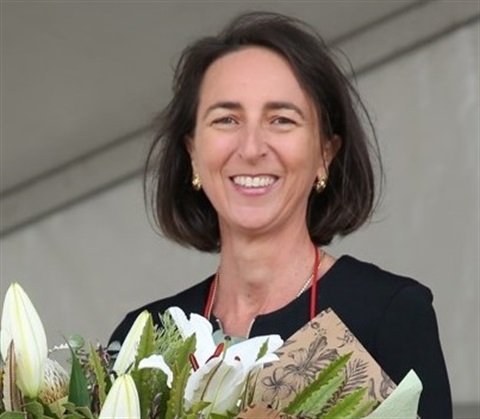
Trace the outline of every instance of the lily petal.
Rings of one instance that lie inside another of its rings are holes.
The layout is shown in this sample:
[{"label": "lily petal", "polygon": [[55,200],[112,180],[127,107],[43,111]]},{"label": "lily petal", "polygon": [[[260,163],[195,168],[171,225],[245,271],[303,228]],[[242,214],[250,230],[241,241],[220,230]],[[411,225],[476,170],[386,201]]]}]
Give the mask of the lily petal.
[{"label": "lily petal", "polygon": [[179,330],[184,340],[194,334],[196,335],[196,345],[195,356],[199,364],[205,363],[211,356],[215,350],[216,346],[213,337],[213,328],[210,322],[204,317],[194,313],[190,314],[190,319],[188,319],[183,310],[178,307],[170,307],[167,311],[171,316]]},{"label": "lily petal", "polygon": [[166,363],[162,355],[151,355],[150,357],[142,359],[139,363],[138,369],[148,368],[152,368],[159,369],[165,373],[167,377],[167,385],[170,389],[173,379],[173,373],[169,366]]},{"label": "lily petal", "polygon": [[113,369],[119,375],[126,373],[127,369],[132,365],[135,359],[139,342],[145,326],[150,314],[149,312],[145,310],[139,314],[128,333],[115,361]]},{"label": "lily petal", "polygon": [[138,393],[131,375],[122,375],[117,378],[109,392],[99,415],[99,419],[124,418],[140,418],[140,406]]},{"label": "lily petal", "polygon": [[45,366],[48,353],[47,341],[44,328],[39,316],[28,296],[18,283],[12,283],[8,289],[5,298],[1,321],[0,350],[5,361],[10,343],[13,339],[17,371],[16,379],[17,385],[23,394],[31,398],[37,397],[43,385]]},{"label": "lily petal", "polygon": [[179,330],[183,338],[185,339],[189,337],[194,333],[198,333],[203,336],[204,335],[213,334],[213,328],[210,322],[204,317],[194,313],[190,314],[190,319],[188,319],[183,310],[178,307],[170,307],[167,311],[171,316]]},{"label": "lily petal", "polygon": [[175,323],[183,339],[188,338],[192,334],[191,330],[189,326],[189,322],[183,310],[178,307],[174,306],[167,309],[167,313],[171,316]]},{"label": "lily petal", "polygon": [[[261,365],[267,362],[272,362],[278,360],[278,357],[273,352],[278,349],[283,345],[283,341],[279,335],[268,335],[251,338],[249,339],[231,346],[228,348],[225,357],[225,362],[232,364],[233,361],[240,359],[242,363],[249,370],[256,366]],[[267,350],[264,356],[259,359],[257,357],[261,348],[267,341]]]},{"label": "lily petal", "polygon": [[191,374],[187,382],[185,390],[185,401],[188,408],[200,399],[212,403],[202,412],[207,418],[211,413],[226,414],[228,410],[233,409],[240,397],[243,388],[245,384],[245,371],[241,363],[237,361],[236,365],[229,365],[223,362],[221,358],[215,358],[210,361]]}]

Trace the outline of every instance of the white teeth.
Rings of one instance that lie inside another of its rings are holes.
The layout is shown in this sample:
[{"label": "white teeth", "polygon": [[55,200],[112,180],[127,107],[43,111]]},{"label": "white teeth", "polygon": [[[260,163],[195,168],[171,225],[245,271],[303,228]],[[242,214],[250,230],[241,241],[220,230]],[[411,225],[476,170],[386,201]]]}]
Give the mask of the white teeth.
[{"label": "white teeth", "polygon": [[264,187],[271,185],[275,182],[275,177],[269,176],[236,176],[232,178],[235,184],[249,188]]}]

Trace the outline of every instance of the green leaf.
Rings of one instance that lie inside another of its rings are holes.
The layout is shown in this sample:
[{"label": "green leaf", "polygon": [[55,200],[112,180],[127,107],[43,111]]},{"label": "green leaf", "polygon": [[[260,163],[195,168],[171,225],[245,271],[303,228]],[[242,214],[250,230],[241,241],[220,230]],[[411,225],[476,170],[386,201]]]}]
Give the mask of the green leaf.
[{"label": "green leaf", "polygon": [[76,412],[80,414],[84,417],[88,419],[94,419],[94,417],[92,413],[88,407],[78,407],[77,409],[76,407]]},{"label": "green leaf", "polygon": [[370,400],[372,401],[367,401],[360,404],[357,409],[355,409],[349,417],[349,418],[353,419],[362,418],[373,412],[373,410],[377,407],[379,403],[375,400]]},{"label": "green leaf", "polygon": [[135,383],[139,396],[141,416],[147,418],[149,415],[155,395],[159,392],[163,393],[167,392],[166,377],[163,372],[148,368],[139,370],[138,365],[141,360],[150,356],[157,352],[156,336],[156,331],[151,313],[146,322],[141,335],[138,347],[133,370],[131,371],[131,375]]},{"label": "green leaf", "polygon": [[69,387],[69,396],[68,401],[72,403],[76,406],[90,406],[90,396],[88,390],[88,383],[83,370],[79,361],[73,349],[70,346],[70,350],[72,357],[71,364],[72,364]]},{"label": "green leaf", "polygon": [[[171,419],[183,417],[184,413],[184,398],[185,388],[192,368],[189,362],[179,363],[181,362],[176,362],[174,366],[173,373],[174,377],[170,393],[170,397],[167,403],[167,410],[165,415],[165,419]],[[195,335],[193,335],[184,342],[187,344],[192,341],[191,338],[193,338],[193,342],[195,342]]]},{"label": "green leaf", "polygon": [[195,352],[196,344],[196,338],[194,334],[189,337],[180,345],[178,347],[174,356],[174,364],[181,365],[179,366],[188,365],[191,367],[189,356]]},{"label": "green leaf", "polygon": [[25,419],[25,413],[19,412],[8,411],[1,414],[0,415],[0,419]]},{"label": "green leaf", "polygon": [[184,405],[184,391],[189,374],[189,368],[186,364],[182,370],[177,369],[177,366],[175,366],[174,375],[174,379],[172,383],[172,387],[170,393],[170,397],[167,403],[167,410],[165,415],[165,419],[172,419],[180,417],[183,415]]},{"label": "green leaf", "polygon": [[257,361],[261,358],[267,354],[268,350],[268,339],[266,339],[260,348],[256,359]]},{"label": "green leaf", "polygon": [[72,413],[75,412],[76,407],[75,406],[73,403],[69,402],[65,402],[63,405],[63,406],[68,413]]},{"label": "green leaf", "polygon": [[200,400],[192,405],[192,407],[187,411],[185,415],[185,419],[197,419],[202,416],[199,414],[207,407],[212,403],[209,402]]},{"label": "green leaf", "polygon": [[63,419],[84,419],[84,417],[80,414],[76,412],[72,412],[74,413],[70,413],[64,416]]},{"label": "green leaf", "polygon": [[246,408],[253,403],[255,393],[256,385],[260,371],[261,370],[255,371],[251,371],[249,372],[245,381],[245,385],[244,389],[239,406],[239,410],[242,411]]},{"label": "green leaf", "polygon": [[329,381],[343,373],[344,368],[353,353],[349,353],[338,357],[326,367],[324,368],[313,382],[299,393],[297,395],[294,399],[284,410],[285,413],[294,415],[304,411],[304,403],[310,403],[309,400],[311,396],[329,382]]},{"label": "green leaf", "polygon": [[332,397],[342,385],[344,382],[344,376],[338,376],[333,378],[327,383],[314,392],[306,399],[302,405],[302,411],[307,412],[312,415],[316,415],[320,414],[327,404]]},{"label": "green leaf", "polygon": [[41,403],[40,403],[36,401],[31,401],[27,403],[24,406],[25,411],[30,414],[32,418],[37,419],[42,419],[44,416],[44,409]]},{"label": "green leaf", "polygon": [[106,377],[107,375],[103,366],[100,356],[95,349],[91,343],[89,343],[89,357],[90,365],[92,366],[94,374],[96,378],[96,382],[98,386],[98,396],[100,404],[100,407],[102,407],[106,398]]},{"label": "green leaf", "polygon": [[322,419],[354,418],[352,415],[358,407],[364,396],[366,392],[366,388],[361,388],[354,391],[346,396],[339,402],[329,410],[326,414],[322,416]]},{"label": "green leaf", "polygon": [[83,337],[77,334],[73,335],[71,335],[68,339],[67,343],[71,349],[76,350],[78,350],[84,347],[85,343],[85,341]]},{"label": "green leaf", "polygon": [[140,360],[148,357],[156,353],[157,349],[156,342],[156,336],[155,327],[153,321],[152,315],[150,314],[144,327],[140,339],[137,350],[137,353],[135,361],[135,367],[137,367]]},{"label": "green leaf", "polygon": [[[183,368],[187,367],[188,373],[192,368],[190,361],[190,355],[194,353],[196,348],[196,336],[193,334],[184,341],[182,343],[177,349],[175,355],[173,359],[173,368],[175,368],[179,371],[183,370]],[[174,371],[174,380],[176,375]]]}]

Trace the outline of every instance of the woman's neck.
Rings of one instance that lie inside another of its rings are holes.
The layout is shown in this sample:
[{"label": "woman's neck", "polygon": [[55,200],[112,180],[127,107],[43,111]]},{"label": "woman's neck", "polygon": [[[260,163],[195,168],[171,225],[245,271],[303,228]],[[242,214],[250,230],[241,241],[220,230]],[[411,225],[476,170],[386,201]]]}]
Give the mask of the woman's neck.
[{"label": "woman's neck", "polygon": [[[223,325],[237,325],[241,331],[243,324],[249,324],[253,318],[260,314],[271,312],[284,306],[294,299],[305,284],[312,272],[315,258],[315,249],[306,230],[280,235],[254,238],[237,235],[233,238],[227,234],[222,234],[222,248],[216,296],[213,306],[213,313],[221,319]],[[227,333],[232,333],[227,326]]]}]

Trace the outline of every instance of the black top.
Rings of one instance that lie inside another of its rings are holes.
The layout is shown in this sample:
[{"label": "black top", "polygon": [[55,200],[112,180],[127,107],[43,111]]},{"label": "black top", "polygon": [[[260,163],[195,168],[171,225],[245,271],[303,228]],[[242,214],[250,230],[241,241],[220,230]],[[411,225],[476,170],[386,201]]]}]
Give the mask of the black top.
[{"label": "black top", "polygon": [[[419,413],[422,419],[452,419],[452,406],[450,388],[445,364],[440,344],[436,318],[432,304],[433,296],[429,289],[412,279],[395,275],[382,270],[374,265],[363,262],[348,256],[342,256],[320,280],[317,289],[317,312],[331,307],[394,382],[399,383],[412,367],[422,381],[423,389],[420,402]],[[212,277],[174,296],[157,301],[130,312],[114,332],[110,340],[122,342],[138,314],[146,309],[153,314],[155,322],[159,321],[158,314],[173,306],[180,306],[188,316],[192,312],[203,314]],[[251,330],[250,337],[278,333],[285,340],[310,320],[309,315],[309,292],[305,292],[281,309],[257,317]],[[218,327],[212,318],[214,328]]]}]

